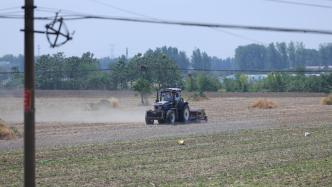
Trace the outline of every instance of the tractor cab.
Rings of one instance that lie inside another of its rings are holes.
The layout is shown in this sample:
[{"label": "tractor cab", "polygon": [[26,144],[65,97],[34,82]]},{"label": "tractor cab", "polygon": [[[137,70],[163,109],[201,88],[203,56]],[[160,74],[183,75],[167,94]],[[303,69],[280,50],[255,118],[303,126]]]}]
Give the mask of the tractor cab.
[{"label": "tractor cab", "polygon": [[160,100],[158,100],[158,96],[157,95],[157,99],[158,101],[156,102],[162,101],[171,102],[179,102],[181,99],[181,89],[177,88],[167,88],[169,89],[164,89],[161,91],[160,92]]}]

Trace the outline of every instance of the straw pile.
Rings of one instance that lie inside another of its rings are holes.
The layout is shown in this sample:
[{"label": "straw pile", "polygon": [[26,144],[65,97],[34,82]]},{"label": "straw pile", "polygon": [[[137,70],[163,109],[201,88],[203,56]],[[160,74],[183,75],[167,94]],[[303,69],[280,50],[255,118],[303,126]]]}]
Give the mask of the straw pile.
[{"label": "straw pile", "polygon": [[332,94],[326,97],[322,98],[320,103],[323,105],[332,105]]},{"label": "straw pile", "polygon": [[265,109],[271,109],[276,108],[278,107],[277,103],[274,102],[274,101],[267,99],[260,99],[258,100],[257,100],[253,103],[251,105],[252,108]]},{"label": "straw pile", "polygon": [[0,121],[0,140],[10,140],[15,138],[16,137],[14,131],[10,128],[8,126],[1,118]]}]

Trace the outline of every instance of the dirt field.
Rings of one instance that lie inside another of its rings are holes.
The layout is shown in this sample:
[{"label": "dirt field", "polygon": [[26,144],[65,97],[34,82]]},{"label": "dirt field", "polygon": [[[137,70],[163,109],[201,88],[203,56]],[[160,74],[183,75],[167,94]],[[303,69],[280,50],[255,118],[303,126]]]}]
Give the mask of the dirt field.
[{"label": "dirt field", "polygon": [[[301,126],[306,127],[310,127],[324,124],[329,126],[332,122],[332,106],[323,106],[319,104],[321,94],[256,94],[260,96],[255,98],[255,94],[235,94],[220,95],[215,93],[209,95],[209,99],[195,102],[190,102],[192,108],[205,108],[209,118],[209,123],[179,124],[175,126],[161,125],[145,126],[144,121],[144,113],[151,106],[140,106],[138,97],[134,96],[134,92],[97,92],[89,91],[85,92],[43,91],[37,93],[36,106],[37,110],[36,119],[37,123],[36,128],[36,143],[38,148],[84,144],[99,143],[107,143],[111,142],[174,136],[196,135],[234,130],[245,129],[291,127]],[[11,125],[22,131],[23,126],[22,99],[18,93],[6,93],[0,94],[0,117],[6,121]],[[115,97],[119,99],[120,107],[108,109],[103,108],[99,110],[89,110],[89,103],[95,103],[110,97]],[[264,110],[248,108],[253,101],[262,97],[269,98],[279,104],[277,109]],[[0,141],[0,151],[11,149],[20,149],[23,145],[23,141],[21,138],[9,141]],[[150,103],[152,103],[153,98],[150,98]]]},{"label": "dirt field", "polygon": [[[256,130],[241,130],[233,132],[222,132],[209,135],[184,136],[185,145],[177,145],[178,137],[157,138],[153,140],[140,140],[100,144],[82,145],[54,148],[43,148],[36,151],[36,180],[37,186],[151,186],[321,186],[331,186],[332,180],[332,126],[321,125],[309,128],[297,127],[287,127],[272,129]],[[0,154],[0,186],[23,186],[23,151],[11,151]],[[311,132],[311,136],[304,136],[304,132]]]}]

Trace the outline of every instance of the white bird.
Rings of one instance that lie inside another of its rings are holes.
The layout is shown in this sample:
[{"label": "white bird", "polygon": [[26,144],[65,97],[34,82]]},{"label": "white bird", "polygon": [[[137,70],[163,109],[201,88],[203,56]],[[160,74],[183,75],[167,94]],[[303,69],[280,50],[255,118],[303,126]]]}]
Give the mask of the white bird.
[{"label": "white bird", "polygon": [[177,141],[177,144],[182,145],[186,144],[184,143],[186,142],[182,139],[181,139]]},{"label": "white bird", "polygon": [[310,136],[311,133],[307,132],[304,133],[305,137]]}]

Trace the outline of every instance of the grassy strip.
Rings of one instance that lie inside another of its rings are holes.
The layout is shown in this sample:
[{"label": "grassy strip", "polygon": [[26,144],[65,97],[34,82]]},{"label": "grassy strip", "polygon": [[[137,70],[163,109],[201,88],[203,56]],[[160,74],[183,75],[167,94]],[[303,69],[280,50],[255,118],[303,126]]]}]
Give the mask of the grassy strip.
[{"label": "grassy strip", "polygon": [[[263,130],[247,130],[203,136],[191,136],[185,137],[186,145],[182,146],[176,144],[176,138],[168,138],[149,140],[78,146],[53,149],[45,149],[37,151],[37,181],[40,186],[47,186],[53,184],[61,186],[116,186],[120,185],[133,186],[151,186],[155,185],[162,186],[194,186],[207,185],[211,186],[230,185],[240,186],[244,185],[267,186],[285,185],[298,186],[327,186],[332,183],[332,126],[320,126],[312,128],[287,128]],[[22,152],[0,152],[0,186],[22,186],[23,176]],[[313,133],[308,137],[303,136],[306,131]]]}]

